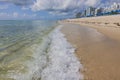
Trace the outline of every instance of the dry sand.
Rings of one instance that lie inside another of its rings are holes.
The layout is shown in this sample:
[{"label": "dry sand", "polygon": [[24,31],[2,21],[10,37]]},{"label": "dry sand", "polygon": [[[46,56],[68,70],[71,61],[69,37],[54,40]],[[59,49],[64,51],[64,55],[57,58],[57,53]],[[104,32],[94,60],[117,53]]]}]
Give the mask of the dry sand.
[{"label": "dry sand", "polygon": [[[80,60],[84,67],[84,70],[82,71],[84,75],[85,80],[120,80],[120,29],[118,24],[120,21],[120,17],[118,14],[116,18],[116,16],[108,16],[93,18],[78,19],[63,21],[68,23],[61,23],[65,26],[62,29],[62,31],[65,35],[67,37],[68,41],[72,43],[75,48],[76,46],[76,54]],[[99,24],[95,22],[98,22],[99,20],[100,24]],[[72,23],[78,23],[76,24],[70,24]],[[112,19],[114,21],[111,21]],[[108,23],[109,21],[109,25],[107,23]],[[82,25],[77,25],[80,24]],[[109,20],[110,18],[111,20]],[[94,24],[93,22],[94,20]],[[102,23],[106,23],[104,24]],[[117,27],[116,25],[117,23]],[[111,24],[113,25],[110,25]]]},{"label": "dry sand", "polygon": [[96,29],[100,32],[110,37],[111,38],[115,39],[119,41],[120,41],[120,15],[116,15],[112,16],[105,16],[97,17],[85,18],[75,19],[65,20],[65,22],[79,24],[84,26],[88,26]]}]

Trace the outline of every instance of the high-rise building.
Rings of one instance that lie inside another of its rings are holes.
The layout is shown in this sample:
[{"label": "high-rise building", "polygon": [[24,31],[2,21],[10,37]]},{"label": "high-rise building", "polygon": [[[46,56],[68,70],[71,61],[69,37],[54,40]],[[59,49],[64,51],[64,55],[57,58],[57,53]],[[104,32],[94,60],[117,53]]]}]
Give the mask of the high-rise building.
[{"label": "high-rise building", "polygon": [[114,12],[120,10],[120,3],[112,3],[114,4],[108,7],[105,7],[103,12],[105,13],[109,13],[113,11]]},{"label": "high-rise building", "polygon": [[96,9],[95,10],[95,16],[99,16],[102,15],[103,11],[103,8],[98,8]]},{"label": "high-rise building", "polygon": [[86,10],[84,10],[81,14],[82,17],[86,17]]},{"label": "high-rise building", "polygon": [[118,3],[119,8],[118,8],[120,11],[120,3]]},{"label": "high-rise building", "polygon": [[94,16],[95,12],[95,8],[91,7],[90,7],[86,9],[86,16],[90,17],[88,16]]},{"label": "high-rise building", "polygon": [[117,3],[113,3],[113,5],[111,5],[111,11],[115,11],[119,9],[119,5]]},{"label": "high-rise building", "polygon": [[83,17],[87,17],[96,16],[107,15],[120,14],[120,3],[113,3],[111,6],[100,8],[89,7],[85,10],[81,12],[80,16]]}]

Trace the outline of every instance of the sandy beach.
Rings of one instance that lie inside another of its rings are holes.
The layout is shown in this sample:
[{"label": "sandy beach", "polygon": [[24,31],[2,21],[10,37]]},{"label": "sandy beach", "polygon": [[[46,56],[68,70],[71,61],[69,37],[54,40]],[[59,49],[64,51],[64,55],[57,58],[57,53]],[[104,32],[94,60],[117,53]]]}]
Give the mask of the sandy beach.
[{"label": "sandy beach", "polygon": [[100,32],[107,36],[108,36],[113,39],[115,39],[119,41],[120,41],[120,37],[117,36],[120,36],[120,15],[114,15],[112,16],[103,16],[97,17],[83,18],[73,19],[69,19],[62,22],[65,22],[70,23],[79,24],[83,26],[88,26],[96,29]]},{"label": "sandy beach", "polygon": [[65,35],[65,36],[68,40],[76,49],[76,57],[77,55],[80,61],[83,65],[84,69],[80,72],[82,72],[84,76],[84,80],[120,80],[120,43],[120,15],[115,15],[117,16],[109,16],[97,17],[89,18],[75,19],[71,19],[63,21],[62,24],[64,27],[63,26],[62,31]]}]

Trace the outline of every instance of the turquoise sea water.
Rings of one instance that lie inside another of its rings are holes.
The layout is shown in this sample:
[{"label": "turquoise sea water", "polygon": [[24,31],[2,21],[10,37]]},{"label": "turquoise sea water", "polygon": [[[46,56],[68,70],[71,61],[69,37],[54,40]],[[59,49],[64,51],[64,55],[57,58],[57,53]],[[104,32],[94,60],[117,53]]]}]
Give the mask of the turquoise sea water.
[{"label": "turquoise sea water", "polygon": [[10,45],[15,43],[16,42],[20,41],[24,41],[28,40],[26,41],[31,41],[31,42],[37,39],[37,37],[39,37],[43,35],[50,29],[51,29],[51,27],[55,26],[54,21],[19,21],[9,20],[7,21],[0,21],[0,50],[2,50],[7,47],[9,46],[7,45],[11,46]]},{"label": "turquoise sea water", "polygon": [[60,29],[64,26],[61,24],[59,24],[55,21],[38,21],[40,20],[34,21],[18,21],[10,20],[8,21],[0,21],[0,80],[82,80],[83,78],[84,77],[80,74],[79,73],[79,69],[83,67],[82,66],[77,58],[74,54],[75,50],[69,42],[67,42],[67,41]]},{"label": "turquoise sea water", "polygon": [[18,71],[20,73],[26,73],[28,69],[29,70],[26,64],[27,63],[22,63],[34,59],[33,56],[34,52],[36,48],[34,47],[40,46],[42,43],[44,39],[54,28],[57,24],[56,21],[38,21],[40,20],[32,21],[26,21],[6,20],[1,20],[0,23],[0,80],[10,80],[14,78],[11,78],[12,74],[14,75],[15,74],[14,72]]}]

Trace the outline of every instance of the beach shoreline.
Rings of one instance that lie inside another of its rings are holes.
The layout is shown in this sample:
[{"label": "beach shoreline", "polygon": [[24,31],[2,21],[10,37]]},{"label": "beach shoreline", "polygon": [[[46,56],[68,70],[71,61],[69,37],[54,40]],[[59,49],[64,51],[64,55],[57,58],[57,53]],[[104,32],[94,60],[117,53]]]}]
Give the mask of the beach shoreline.
[{"label": "beach shoreline", "polygon": [[[120,75],[120,67],[119,69],[120,63],[119,65],[120,57],[120,53],[119,55],[120,47],[120,37],[119,39],[120,34],[119,17],[120,15],[116,15],[118,16],[111,16],[97,17],[91,18],[75,19],[71,19],[63,21],[60,23],[64,26],[63,27],[61,31],[65,34],[65,36],[70,43],[76,48],[76,52],[75,53],[76,55],[79,59],[82,64],[84,69],[80,72],[82,72],[84,76],[84,80],[119,80],[120,78],[119,73]],[[113,21],[110,20],[112,19]],[[103,23],[104,21],[104,25]]]},{"label": "beach shoreline", "polygon": [[114,15],[110,16],[106,16],[92,17],[85,18],[71,19],[64,20],[61,22],[65,23],[63,22],[68,23],[78,24],[82,26],[86,26],[97,29],[97,30],[105,35],[110,37],[111,38],[115,40],[120,41],[120,36],[119,38],[120,34],[120,15]]}]

